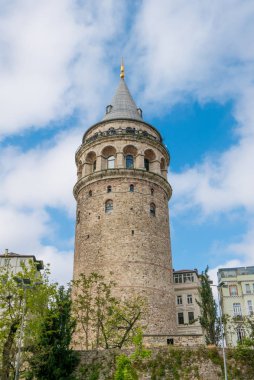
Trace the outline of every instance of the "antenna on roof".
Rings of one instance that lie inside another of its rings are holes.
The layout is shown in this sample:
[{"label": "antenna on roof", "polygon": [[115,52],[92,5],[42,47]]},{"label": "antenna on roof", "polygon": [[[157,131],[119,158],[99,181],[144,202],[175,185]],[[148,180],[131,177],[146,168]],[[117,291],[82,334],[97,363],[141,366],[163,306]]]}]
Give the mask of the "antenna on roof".
[{"label": "antenna on roof", "polygon": [[124,63],[123,58],[122,56],[120,71],[120,78],[124,79],[125,75],[124,70]]}]

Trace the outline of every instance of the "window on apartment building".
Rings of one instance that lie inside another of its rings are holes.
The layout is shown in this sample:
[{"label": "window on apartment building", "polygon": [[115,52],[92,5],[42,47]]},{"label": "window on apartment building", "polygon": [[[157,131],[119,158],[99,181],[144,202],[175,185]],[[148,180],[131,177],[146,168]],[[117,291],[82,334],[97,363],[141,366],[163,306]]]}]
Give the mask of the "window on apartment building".
[{"label": "window on apartment building", "polygon": [[5,258],[4,261],[4,265],[6,266],[10,266],[10,259]]},{"label": "window on apartment building", "polygon": [[174,274],[174,282],[177,283],[182,283],[183,282],[182,279],[182,274]]},{"label": "window on apartment building", "polygon": [[230,296],[236,296],[238,295],[237,286],[235,285],[230,285],[229,288],[229,292]]},{"label": "window on apartment building", "polygon": [[192,295],[190,294],[188,295],[187,296],[187,302],[188,304],[192,304],[193,302]]},{"label": "window on apartment building", "polygon": [[237,341],[240,342],[242,341],[245,336],[245,331],[243,327],[242,326],[238,326],[240,327],[237,327],[236,331],[237,335]]},{"label": "window on apartment building", "polygon": [[245,284],[245,290],[246,294],[250,294],[251,293],[250,284]]},{"label": "window on apartment building", "polygon": [[253,315],[253,309],[252,300],[248,300],[247,302],[248,312],[249,315]]},{"label": "window on apartment building", "polygon": [[243,315],[242,314],[241,305],[240,303],[233,303],[233,313],[234,317],[239,316]]},{"label": "window on apartment building", "polygon": [[184,314],[185,313],[181,312],[179,313],[178,314],[178,324],[180,325],[184,324]]},{"label": "window on apartment building", "polygon": [[178,305],[182,305],[183,301],[182,303],[182,296],[180,295],[178,296],[177,297],[177,303]]},{"label": "window on apartment building", "polygon": [[194,282],[194,277],[193,273],[185,273],[184,272],[183,277],[184,282]]},{"label": "window on apartment building", "polygon": [[190,311],[192,312],[188,312],[188,316],[189,324],[192,324],[194,321],[194,312]]}]

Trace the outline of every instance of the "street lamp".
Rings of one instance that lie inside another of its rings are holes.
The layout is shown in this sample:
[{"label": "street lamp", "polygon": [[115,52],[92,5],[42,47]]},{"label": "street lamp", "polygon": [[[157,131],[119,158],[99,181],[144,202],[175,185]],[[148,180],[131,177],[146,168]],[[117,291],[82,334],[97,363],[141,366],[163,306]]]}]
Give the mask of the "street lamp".
[{"label": "street lamp", "polygon": [[30,289],[34,288],[34,286],[42,284],[42,282],[35,282],[34,285],[31,285],[31,280],[28,278],[24,278],[14,277],[14,279],[20,287],[21,286],[24,290],[24,297],[22,309],[22,317],[21,321],[20,334],[18,344],[18,350],[16,363],[15,374],[15,380],[19,380],[20,361],[21,353],[21,349],[22,341],[24,326],[25,313],[26,301],[26,291],[29,287]]},{"label": "street lamp", "polygon": [[226,380],[228,379],[227,374],[227,370],[226,355],[224,341],[224,335],[225,337],[224,330],[224,325],[222,321],[222,316],[221,303],[220,290],[225,284],[226,283],[222,282],[218,285],[219,286],[210,284],[210,286],[216,287],[218,296],[219,310],[219,318],[220,326],[222,333],[222,351],[223,355],[224,371],[224,379]]}]

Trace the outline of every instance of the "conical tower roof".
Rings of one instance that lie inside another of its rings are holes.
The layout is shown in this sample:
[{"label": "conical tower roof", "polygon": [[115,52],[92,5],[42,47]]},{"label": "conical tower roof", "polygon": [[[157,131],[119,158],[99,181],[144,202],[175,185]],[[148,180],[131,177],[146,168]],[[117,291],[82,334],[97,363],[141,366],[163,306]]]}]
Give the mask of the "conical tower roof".
[{"label": "conical tower roof", "polygon": [[121,77],[119,85],[113,98],[110,105],[106,107],[106,113],[102,121],[108,120],[117,119],[132,119],[142,121],[142,113],[141,109],[138,109],[132,97],[124,79],[124,69],[121,65]]}]

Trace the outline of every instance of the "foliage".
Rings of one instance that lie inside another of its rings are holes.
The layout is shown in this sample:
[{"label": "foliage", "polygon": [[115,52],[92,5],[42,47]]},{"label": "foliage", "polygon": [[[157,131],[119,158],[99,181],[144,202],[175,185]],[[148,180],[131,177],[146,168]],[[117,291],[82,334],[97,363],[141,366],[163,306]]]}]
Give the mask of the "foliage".
[{"label": "foliage", "polygon": [[199,320],[202,327],[204,329],[206,342],[208,344],[214,345],[218,345],[221,335],[219,319],[217,316],[217,306],[215,300],[214,300],[212,291],[210,286],[210,282],[208,272],[208,266],[205,271],[201,274],[200,278],[201,282],[201,285],[199,289],[200,301],[196,300],[196,301],[200,308],[200,313]]},{"label": "foliage", "polygon": [[[24,315],[24,326],[22,339],[23,351],[25,351],[25,347],[30,346],[37,337],[39,332],[41,321],[44,317],[48,302],[50,298],[55,293],[55,285],[50,285],[48,280],[49,271],[48,266],[43,272],[39,273],[32,259],[28,265],[22,265],[22,270],[14,275],[12,269],[8,264],[0,269],[0,343],[1,365],[1,379],[4,380],[9,378],[14,369],[14,363],[17,352],[17,342],[20,337],[20,330],[22,319],[22,315]],[[22,279],[29,279],[30,283],[25,285]]]},{"label": "foliage", "polygon": [[100,374],[102,369],[102,367],[101,363],[88,363],[81,365],[77,374],[76,372],[76,379],[79,380],[79,379],[82,380],[84,379],[89,380],[97,380],[100,378]]},{"label": "foliage", "polygon": [[[247,334],[247,336],[237,343],[237,347],[231,351],[231,356],[247,368],[248,374],[249,377],[245,377],[253,380],[254,376],[254,362],[253,358],[254,342],[254,320],[253,316],[248,316],[250,317],[244,316],[246,317],[242,317],[241,324]],[[229,324],[231,328],[235,330],[240,324],[233,319]]]},{"label": "foliage", "polygon": [[[84,344],[85,349],[102,347],[106,349],[113,348],[120,348],[132,341],[132,337],[136,334],[136,330],[144,307],[144,301],[139,297],[135,297],[122,301],[113,296],[112,292],[116,284],[113,281],[105,282],[104,277],[96,273],[93,273],[88,276],[81,274],[80,278],[73,282],[73,310],[77,320],[77,333],[81,336],[85,335]],[[81,344],[83,339],[81,338]]]},{"label": "foliage", "polygon": [[137,334],[133,338],[133,342],[135,346],[135,351],[129,356],[122,354],[116,357],[116,368],[114,376],[114,380],[138,380],[138,374],[134,364],[138,364],[140,365],[143,360],[150,357],[151,353],[149,350],[144,349],[142,339],[143,337],[141,329],[138,329]]},{"label": "foliage", "polygon": [[33,348],[33,353],[29,361],[31,369],[30,372],[31,379],[33,375],[38,380],[69,380],[73,378],[72,374],[78,363],[78,355],[71,349],[69,347],[75,326],[75,321],[71,315],[71,308],[70,287],[66,291],[63,287],[59,287],[55,295],[51,300],[45,317],[41,324],[40,332],[37,343]]}]

